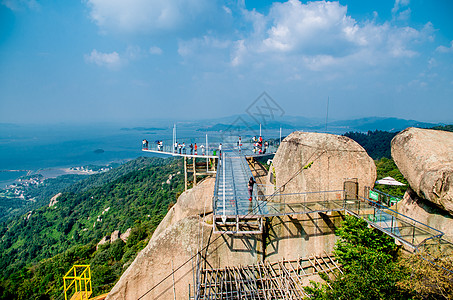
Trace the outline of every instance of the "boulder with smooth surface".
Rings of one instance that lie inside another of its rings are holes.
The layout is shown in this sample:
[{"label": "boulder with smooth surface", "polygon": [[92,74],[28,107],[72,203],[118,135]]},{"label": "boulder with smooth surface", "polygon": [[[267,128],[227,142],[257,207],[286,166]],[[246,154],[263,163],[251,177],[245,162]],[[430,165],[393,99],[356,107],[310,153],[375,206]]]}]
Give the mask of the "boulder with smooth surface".
[{"label": "boulder with smooth surface", "polygon": [[[364,186],[373,187],[376,179],[376,167],[373,160],[361,146],[353,140],[347,137],[330,134],[307,132],[293,132],[283,140],[274,158],[269,175],[276,187],[282,187],[283,194],[326,191],[339,191],[328,196],[333,200],[341,198],[344,182],[350,180],[358,182],[358,194],[363,196]],[[298,197],[288,197],[288,202],[300,202]]]},{"label": "boulder with smooth surface", "polygon": [[392,148],[392,156],[397,166],[409,183],[411,188],[422,198],[426,199],[452,214],[453,214],[453,133],[444,131],[436,130],[413,128],[406,129],[394,137],[391,144]]}]

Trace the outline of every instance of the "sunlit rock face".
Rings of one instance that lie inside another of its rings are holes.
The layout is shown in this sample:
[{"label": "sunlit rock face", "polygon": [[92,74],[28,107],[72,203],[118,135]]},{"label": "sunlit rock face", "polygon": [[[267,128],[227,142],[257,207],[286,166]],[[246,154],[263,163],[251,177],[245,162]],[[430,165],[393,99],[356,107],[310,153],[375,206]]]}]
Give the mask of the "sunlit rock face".
[{"label": "sunlit rock face", "polygon": [[426,199],[453,215],[453,133],[444,131],[414,128],[407,128],[392,139],[392,156],[399,169],[409,183],[411,188],[416,192],[419,197]]},{"label": "sunlit rock face", "polygon": [[407,216],[420,222],[443,232],[444,234],[443,238],[453,242],[453,217],[443,210],[434,205],[429,201],[420,197],[410,188],[408,188],[404,195],[403,200],[398,203],[396,207],[397,211]]},{"label": "sunlit rock face", "polygon": [[[306,132],[293,132],[283,140],[274,158],[269,175],[269,181],[277,187],[283,186],[282,193],[288,194],[293,193],[342,190],[344,182],[348,180],[357,180],[359,187],[359,195],[363,195],[365,187],[373,187],[376,179],[376,167],[373,160],[361,146],[353,140],[347,137],[329,134]],[[288,197],[288,202],[299,202],[298,197]],[[342,193],[338,192],[333,197],[342,198]],[[312,195],[312,200],[316,200],[317,195]],[[273,189],[268,189],[269,194]],[[304,166],[308,167],[301,171]]]}]

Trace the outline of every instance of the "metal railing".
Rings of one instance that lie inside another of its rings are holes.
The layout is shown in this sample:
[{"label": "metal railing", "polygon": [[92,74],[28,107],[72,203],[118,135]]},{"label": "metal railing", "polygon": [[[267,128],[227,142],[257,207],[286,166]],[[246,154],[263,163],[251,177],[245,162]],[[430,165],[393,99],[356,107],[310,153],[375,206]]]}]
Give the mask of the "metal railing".
[{"label": "metal railing", "polygon": [[[400,213],[381,204],[364,197],[358,196],[358,200],[354,201],[348,200],[345,205],[345,210],[357,217],[362,218],[372,226],[397,239],[404,244],[416,250],[425,240],[442,237],[445,233],[432,227]],[[353,203],[347,203],[348,201]]]}]

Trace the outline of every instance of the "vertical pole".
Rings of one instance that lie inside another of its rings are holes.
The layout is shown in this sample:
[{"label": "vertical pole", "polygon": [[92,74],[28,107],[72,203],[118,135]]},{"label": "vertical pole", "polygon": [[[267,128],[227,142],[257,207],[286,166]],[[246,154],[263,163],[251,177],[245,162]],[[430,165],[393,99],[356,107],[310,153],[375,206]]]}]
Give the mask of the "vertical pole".
[{"label": "vertical pole", "polygon": [[193,159],[193,187],[195,187],[197,183],[196,176],[196,159],[195,157],[191,158]]},{"label": "vertical pole", "polygon": [[281,144],[282,134],[282,129],[280,126],[280,139],[279,146]]},{"label": "vertical pole", "polygon": [[184,170],[185,186],[185,191],[187,191],[187,158],[188,157],[184,156]]},{"label": "vertical pole", "polygon": [[329,95],[327,101],[326,116],[326,120],[325,129],[325,133],[327,133],[328,116],[329,100]]},{"label": "vertical pole", "polygon": [[[226,201],[225,196],[226,196],[225,193],[225,156],[223,156],[223,158],[221,160],[223,175],[223,214],[222,219],[224,224],[226,222],[225,199]],[[225,155],[225,154],[226,153],[222,154]]]},{"label": "vertical pole", "polygon": [[64,278],[63,277],[64,281],[64,286],[65,300],[67,300],[67,296],[66,283],[66,279]]},{"label": "vertical pole", "polygon": [[360,204],[361,200],[359,198],[358,200],[358,214],[360,217]]},{"label": "vertical pole", "polygon": [[[172,272],[173,284],[173,288],[174,300],[176,300],[176,296],[175,283],[174,269],[173,260],[172,261]],[[190,284],[189,286],[189,293],[190,291]]]}]

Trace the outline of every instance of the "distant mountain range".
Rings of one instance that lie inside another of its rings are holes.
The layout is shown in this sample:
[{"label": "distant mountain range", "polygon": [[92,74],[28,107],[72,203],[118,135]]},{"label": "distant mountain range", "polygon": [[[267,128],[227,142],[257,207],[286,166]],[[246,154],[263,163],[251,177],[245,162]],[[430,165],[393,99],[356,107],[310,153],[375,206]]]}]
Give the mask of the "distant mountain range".
[{"label": "distant mountain range", "polygon": [[[307,131],[322,132],[326,132],[326,126],[325,121],[318,119],[312,119],[304,117],[288,116],[280,118],[256,120],[247,115],[238,115],[214,120],[204,120],[202,124],[197,122],[191,125],[197,126],[199,131],[246,131],[250,129],[256,130],[259,126],[259,121],[262,121],[261,125],[263,129],[289,129]],[[343,133],[351,131],[364,132],[378,130],[393,132],[400,131],[408,127],[430,128],[439,125],[443,125],[440,123],[430,123],[413,120],[409,120],[391,117],[387,118],[383,117],[369,117],[364,118],[345,120],[339,120],[328,122],[327,126],[327,132],[332,133]]]}]

